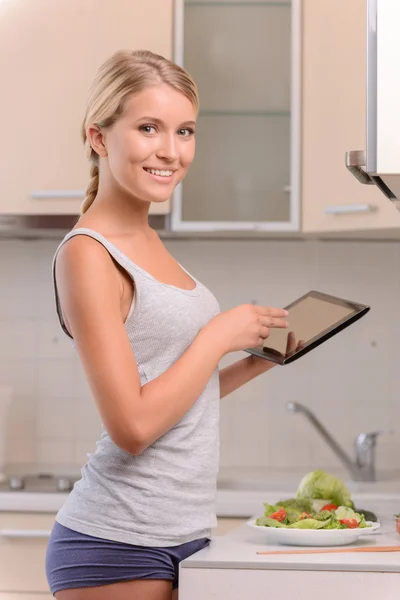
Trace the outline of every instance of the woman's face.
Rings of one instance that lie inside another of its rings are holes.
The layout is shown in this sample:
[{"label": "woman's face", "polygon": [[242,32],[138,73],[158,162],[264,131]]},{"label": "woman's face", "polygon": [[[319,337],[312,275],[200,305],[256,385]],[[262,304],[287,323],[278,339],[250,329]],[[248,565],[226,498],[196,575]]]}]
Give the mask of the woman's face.
[{"label": "woman's face", "polygon": [[196,122],[196,111],[189,99],[182,93],[165,84],[158,84],[133,95],[127,102],[123,114],[112,127],[105,131],[103,139],[110,173],[120,188],[137,199],[147,202],[164,202],[170,197],[174,189],[185,175],[194,157],[195,147],[194,133]]}]

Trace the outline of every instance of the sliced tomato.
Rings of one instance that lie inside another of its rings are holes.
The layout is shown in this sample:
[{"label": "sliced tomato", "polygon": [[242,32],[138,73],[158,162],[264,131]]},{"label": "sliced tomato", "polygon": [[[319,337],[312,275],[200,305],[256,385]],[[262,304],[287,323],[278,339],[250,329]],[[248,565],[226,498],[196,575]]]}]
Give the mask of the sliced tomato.
[{"label": "sliced tomato", "polygon": [[336,510],[338,507],[337,505],[333,504],[327,504],[321,508],[321,511],[325,510],[330,511]]},{"label": "sliced tomato", "polygon": [[282,508],[270,515],[269,514],[269,518],[282,522],[286,517],[287,513],[285,509],[286,508]]},{"label": "sliced tomato", "polygon": [[313,518],[312,515],[308,514],[307,512],[303,512],[300,517],[299,520],[301,520],[307,518]]},{"label": "sliced tomato", "polygon": [[360,527],[359,526],[359,524],[357,520],[355,519],[342,519],[344,520],[340,520],[340,523],[346,526],[351,529]]}]

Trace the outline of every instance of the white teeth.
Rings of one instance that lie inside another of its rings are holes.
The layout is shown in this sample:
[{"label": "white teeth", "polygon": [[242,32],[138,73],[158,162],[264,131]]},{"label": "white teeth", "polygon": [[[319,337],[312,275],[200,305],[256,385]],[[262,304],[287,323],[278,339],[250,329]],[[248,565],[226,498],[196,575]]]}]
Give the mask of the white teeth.
[{"label": "white teeth", "polygon": [[164,177],[168,177],[174,174],[172,170],[158,170],[146,168],[145,170],[155,175]]}]

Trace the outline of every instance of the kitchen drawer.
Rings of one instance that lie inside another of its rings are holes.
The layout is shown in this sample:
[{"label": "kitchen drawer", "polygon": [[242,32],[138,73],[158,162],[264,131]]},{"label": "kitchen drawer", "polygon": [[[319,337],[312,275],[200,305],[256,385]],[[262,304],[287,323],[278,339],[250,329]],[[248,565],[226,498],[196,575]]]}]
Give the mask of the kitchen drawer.
[{"label": "kitchen drawer", "polygon": [[45,571],[45,557],[49,534],[53,526],[55,518],[55,513],[19,513],[5,512],[0,514],[0,600],[27,600],[29,595],[29,600],[42,600],[49,597],[49,591]]}]

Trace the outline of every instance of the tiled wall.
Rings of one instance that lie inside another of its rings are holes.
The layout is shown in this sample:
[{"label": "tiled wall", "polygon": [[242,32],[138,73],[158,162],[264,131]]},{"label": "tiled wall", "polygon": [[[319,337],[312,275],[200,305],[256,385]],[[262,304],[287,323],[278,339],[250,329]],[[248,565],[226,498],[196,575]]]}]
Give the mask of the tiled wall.
[{"label": "tiled wall", "polygon": [[[339,467],[337,459],[302,416],[288,413],[285,407],[287,401],[296,400],[312,408],[348,451],[352,452],[355,435],[366,430],[395,430],[379,439],[377,456],[379,468],[400,469],[400,404],[399,400],[400,324],[400,244],[394,242],[276,241],[188,241],[174,240],[166,242],[169,249],[185,267],[212,289],[224,309],[249,301],[279,306],[312,288],[371,304],[373,309],[365,318],[298,362],[265,374],[222,401],[221,428],[221,466],[287,468]],[[59,328],[55,315],[51,277],[51,262],[57,240],[3,240],[0,245],[0,383],[15,386],[16,397],[9,414],[7,445],[7,461],[81,466],[102,429],[72,345]]]}]

